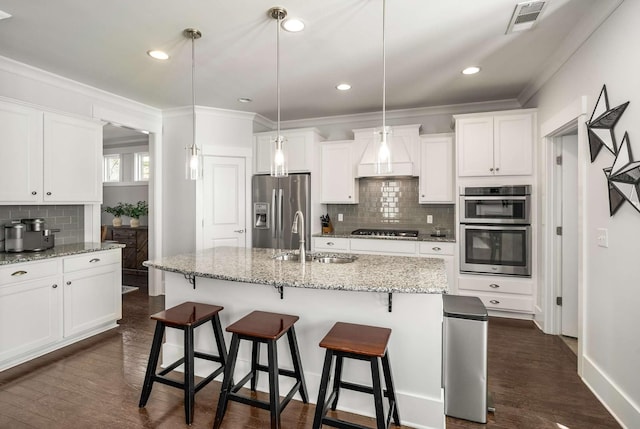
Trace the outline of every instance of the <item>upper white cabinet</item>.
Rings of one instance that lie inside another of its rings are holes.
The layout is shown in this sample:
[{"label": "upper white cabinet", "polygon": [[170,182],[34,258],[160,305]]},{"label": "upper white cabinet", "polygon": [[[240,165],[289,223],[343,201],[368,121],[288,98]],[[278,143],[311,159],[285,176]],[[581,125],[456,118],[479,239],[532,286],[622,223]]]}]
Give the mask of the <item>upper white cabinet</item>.
[{"label": "upper white cabinet", "polygon": [[353,141],[335,141],[321,143],[321,203],[348,204],[354,204],[358,203],[358,187],[357,182],[354,176],[355,170]]},{"label": "upper white cabinet", "polygon": [[534,110],[522,110],[464,115],[456,115],[456,137],[458,168],[458,176],[492,176],[531,175],[533,171],[533,161],[534,127],[536,115]]},{"label": "upper white cabinet", "polygon": [[[309,172],[313,170],[314,154],[314,145],[322,140],[322,138],[316,129],[311,128],[307,129],[281,130],[281,134],[285,137],[286,141],[284,145],[285,158],[288,166],[288,171],[292,173],[301,172]],[[273,142],[276,136],[276,131],[259,133],[254,135],[255,174],[269,174],[271,169],[271,159]]]},{"label": "upper white cabinet", "polygon": [[0,188],[0,203],[44,204],[49,203],[99,203],[102,199],[101,164],[102,156],[102,127],[99,123],[41,111],[33,108],[0,101],[0,149],[6,161],[0,171],[0,182],[12,185]]},{"label": "upper white cabinet", "polygon": [[454,203],[454,198],[453,145],[453,134],[421,135],[420,152],[419,200],[419,203],[446,203],[450,204]]}]

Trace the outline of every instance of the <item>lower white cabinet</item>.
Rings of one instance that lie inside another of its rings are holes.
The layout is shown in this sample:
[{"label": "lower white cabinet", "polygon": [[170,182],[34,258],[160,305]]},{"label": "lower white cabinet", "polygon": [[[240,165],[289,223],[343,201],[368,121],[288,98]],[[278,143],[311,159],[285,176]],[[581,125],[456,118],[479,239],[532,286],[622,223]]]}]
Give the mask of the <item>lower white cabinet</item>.
[{"label": "lower white cabinet", "polygon": [[442,259],[445,263],[445,265],[450,293],[456,293],[455,258],[454,259],[455,243],[445,242],[420,242],[418,246],[420,256]]},{"label": "lower white cabinet", "polygon": [[105,251],[91,252],[79,255],[55,258],[40,261],[0,266],[0,371],[39,356],[115,326],[122,313],[121,286],[121,263],[120,248]]},{"label": "lower white cabinet", "polygon": [[484,276],[460,275],[458,278],[458,290],[459,294],[477,296],[482,300],[487,309],[492,310],[532,314],[534,313],[534,301],[533,297],[534,287],[532,279],[523,279],[500,276]]},{"label": "lower white cabinet", "polygon": [[348,238],[334,238],[316,237],[312,237],[312,251],[331,252],[349,252],[350,247]]},{"label": "lower white cabinet", "polygon": [[394,240],[380,239],[350,239],[350,249],[352,253],[375,254],[381,254],[395,256],[415,256],[417,251],[417,241]]}]

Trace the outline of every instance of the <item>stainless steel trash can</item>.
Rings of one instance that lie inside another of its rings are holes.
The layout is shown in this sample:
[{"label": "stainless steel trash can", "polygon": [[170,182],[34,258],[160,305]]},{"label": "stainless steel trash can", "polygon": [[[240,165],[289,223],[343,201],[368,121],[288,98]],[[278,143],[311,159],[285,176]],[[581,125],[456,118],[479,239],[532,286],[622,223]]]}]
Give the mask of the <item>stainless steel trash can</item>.
[{"label": "stainless steel trash can", "polygon": [[452,417],[459,418],[481,423],[487,423],[488,399],[487,370],[487,352],[488,316],[486,308],[480,299],[476,297],[453,295],[443,295],[443,309],[444,313],[443,328],[443,378],[445,414]]}]

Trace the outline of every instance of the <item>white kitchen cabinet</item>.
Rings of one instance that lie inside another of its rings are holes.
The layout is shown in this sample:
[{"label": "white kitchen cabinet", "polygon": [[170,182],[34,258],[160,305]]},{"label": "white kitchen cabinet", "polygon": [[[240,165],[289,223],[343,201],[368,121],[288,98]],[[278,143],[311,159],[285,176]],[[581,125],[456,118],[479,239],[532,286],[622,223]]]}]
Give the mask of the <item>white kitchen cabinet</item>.
[{"label": "white kitchen cabinet", "polygon": [[99,203],[102,199],[102,126],[97,122],[69,117],[7,102],[0,102],[0,151],[5,162],[0,172],[0,181],[11,185],[3,186],[0,190],[0,203],[23,204],[71,203]]},{"label": "white kitchen cabinet", "polygon": [[0,269],[0,370],[3,362],[8,361],[22,355],[27,355],[35,349],[48,346],[62,339],[62,279],[60,273],[58,260],[45,262],[16,264]]},{"label": "white kitchen cabinet", "polygon": [[355,178],[355,166],[353,156],[354,149],[352,141],[321,142],[321,203],[344,204],[357,204],[359,200],[358,184]]},{"label": "white kitchen cabinet", "polygon": [[354,238],[350,240],[350,249],[352,253],[375,254],[380,254],[396,256],[415,256],[417,252],[417,241],[385,239],[364,239]]},{"label": "white kitchen cabinet", "polygon": [[455,243],[447,242],[428,242],[420,241],[418,247],[419,256],[443,259],[445,263],[449,288],[450,293],[456,293],[455,260],[454,256],[455,248]]},{"label": "white kitchen cabinet", "polygon": [[116,326],[116,320],[120,319],[122,314],[120,248],[109,250],[84,253],[79,255],[53,258],[45,260],[0,266],[0,371]]},{"label": "white kitchen cabinet", "polygon": [[[314,146],[323,139],[316,129],[310,128],[306,129],[280,130],[286,140],[284,146],[285,157],[289,173],[304,172],[309,172],[313,170],[314,154]],[[254,134],[254,149],[255,167],[254,172],[257,174],[269,174],[271,170],[272,145],[277,133],[273,131]]]},{"label": "white kitchen cabinet", "polygon": [[66,337],[83,333],[121,318],[122,314],[121,283],[121,263],[120,252],[116,251],[95,252],[64,258],[64,336]]},{"label": "white kitchen cabinet", "polygon": [[333,252],[340,253],[349,252],[350,248],[350,241],[348,238],[334,237],[312,237],[312,250],[316,252]]},{"label": "white kitchen cabinet", "polygon": [[441,203],[454,204],[454,188],[453,151],[453,134],[436,134],[434,135],[422,135],[420,146],[420,165],[419,188],[419,203]]},{"label": "white kitchen cabinet", "polygon": [[534,314],[534,300],[533,296],[534,290],[534,285],[532,279],[523,279],[500,276],[460,275],[458,278],[458,293],[462,295],[478,296],[489,310],[493,310],[519,313]]},{"label": "white kitchen cabinet", "polygon": [[458,162],[458,176],[504,176],[531,175],[533,171],[535,121],[536,115],[534,110],[528,110],[497,112],[454,116],[456,123],[456,151]]}]

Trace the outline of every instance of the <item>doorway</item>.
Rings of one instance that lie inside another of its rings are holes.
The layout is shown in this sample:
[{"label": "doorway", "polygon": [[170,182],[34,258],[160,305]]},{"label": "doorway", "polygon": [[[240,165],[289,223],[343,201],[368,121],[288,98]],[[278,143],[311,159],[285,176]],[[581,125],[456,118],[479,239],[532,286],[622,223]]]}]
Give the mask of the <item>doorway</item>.
[{"label": "doorway", "polygon": [[554,148],[556,156],[556,165],[554,171],[555,199],[556,200],[554,217],[556,221],[555,265],[556,295],[559,299],[557,303],[560,314],[560,334],[566,339],[569,346],[577,353],[577,346],[572,339],[577,340],[579,336],[578,323],[578,180],[578,138],[577,129],[573,128],[554,138]]}]

